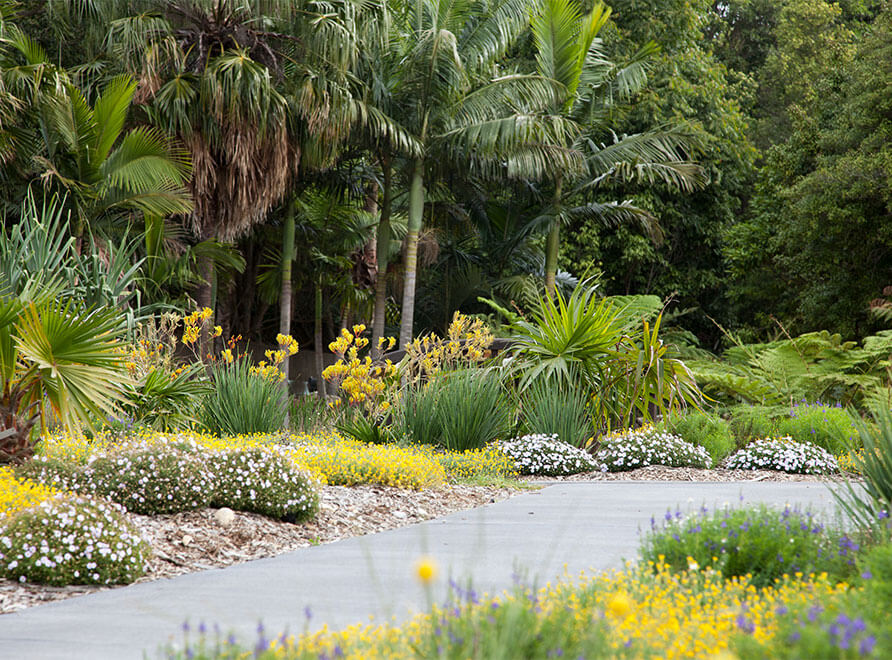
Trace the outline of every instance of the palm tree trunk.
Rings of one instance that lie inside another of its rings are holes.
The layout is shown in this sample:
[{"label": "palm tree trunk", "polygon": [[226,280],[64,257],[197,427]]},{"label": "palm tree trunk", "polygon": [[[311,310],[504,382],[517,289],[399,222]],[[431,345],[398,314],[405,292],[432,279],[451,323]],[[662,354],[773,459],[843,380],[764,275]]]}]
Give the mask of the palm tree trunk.
[{"label": "palm tree trunk", "polygon": [[324,399],[326,393],[325,382],[322,376],[324,368],[324,363],[322,323],[323,297],[321,275],[317,280],[315,296],[314,342],[315,350],[315,362],[317,385],[317,396]]},{"label": "palm tree trunk", "polygon": [[554,216],[548,234],[546,243],[545,266],[545,280],[546,290],[549,295],[554,295],[556,290],[556,276],[558,263],[559,251],[561,201],[562,187],[562,178],[558,175],[555,182],[555,189],[553,207]]},{"label": "palm tree trunk", "polygon": [[[292,265],[294,254],[295,226],[294,204],[288,203],[283,229],[282,282],[280,296],[280,314],[279,333],[285,335],[291,335],[292,297]],[[290,357],[286,357],[280,365],[280,369],[284,375],[285,382],[287,387],[290,374]]]},{"label": "palm tree trunk", "polygon": [[407,241],[403,296],[400,335],[399,341],[401,349],[405,349],[413,335],[413,324],[417,270],[417,262],[418,240],[422,222],[424,202],[423,161],[417,158],[413,165],[410,193]]},{"label": "palm tree trunk", "polygon": [[377,234],[376,254],[377,258],[377,276],[375,286],[375,298],[372,328],[372,359],[380,359],[382,352],[378,347],[379,341],[384,335],[387,285],[386,276],[389,260],[389,247],[391,239],[391,214],[392,170],[389,160],[382,160],[383,178],[383,195],[380,219]]}]

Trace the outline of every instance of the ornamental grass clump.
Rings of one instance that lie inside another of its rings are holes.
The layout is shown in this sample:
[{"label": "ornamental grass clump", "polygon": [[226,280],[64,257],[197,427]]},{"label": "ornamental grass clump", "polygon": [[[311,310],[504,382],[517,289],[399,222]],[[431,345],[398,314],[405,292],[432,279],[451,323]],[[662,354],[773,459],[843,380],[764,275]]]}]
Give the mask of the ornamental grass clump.
[{"label": "ornamental grass clump", "polygon": [[196,455],[185,452],[173,446],[158,443],[154,446],[127,448],[97,456],[88,466],[86,475],[93,493],[123,505],[131,512],[148,515],[175,513],[200,508],[208,505],[214,490],[214,482],[211,474]]},{"label": "ornamental grass clump", "polygon": [[150,548],[137,531],[126,519],[122,508],[114,504],[77,496],[59,496],[0,520],[0,576],[13,580],[58,586],[73,584],[104,585],[130,583],[145,574]]},{"label": "ornamental grass clump", "polygon": [[205,463],[214,477],[214,492],[211,504],[217,507],[228,507],[236,510],[252,512],[294,523],[302,522],[313,517],[318,510],[319,502],[318,484],[308,475],[283,456],[257,447],[211,454]]},{"label": "ornamental grass clump", "polygon": [[495,443],[495,447],[513,460],[517,471],[523,475],[556,476],[567,475],[598,470],[606,471],[605,467],[594,459],[586,452],[560,440],[557,435],[534,434]]},{"label": "ornamental grass clump", "polygon": [[742,469],[755,470],[760,469],[773,470],[799,474],[825,474],[839,472],[839,466],[835,457],[824,449],[813,444],[796,442],[791,437],[767,438],[755,441],[731,455],[725,464],[728,469]]},{"label": "ornamental grass clump", "polygon": [[736,442],[729,423],[719,415],[703,411],[694,410],[681,413],[674,413],[666,416],[659,425],[661,429],[678,436],[690,443],[704,447],[709,454],[714,464],[729,456],[737,447]]},{"label": "ornamental grass clump", "polygon": [[698,512],[685,516],[679,510],[667,512],[661,524],[652,518],[650,533],[643,542],[641,552],[643,560],[652,562],[663,561],[674,571],[709,568],[718,571],[726,578],[747,576],[755,587],[766,587],[786,575],[826,573],[839,582],[855,574],[856,557],[861,542],[841,531],[828,527],[811,512],[789,507],[777,511],[761,505],[734,509],[724,508],[712,512],[704,505]]},{"label": "ornamental grass clump", "polygon": [[620,472],[653,465],[672,467],[686,467],[707,468],[711,466],[711,458],[706,449],[686,441],[676,435],[647,426],[639,429],[619,432],[602,438],[600,447],[595,455],[595,459],[604,463],[610,472]]}]

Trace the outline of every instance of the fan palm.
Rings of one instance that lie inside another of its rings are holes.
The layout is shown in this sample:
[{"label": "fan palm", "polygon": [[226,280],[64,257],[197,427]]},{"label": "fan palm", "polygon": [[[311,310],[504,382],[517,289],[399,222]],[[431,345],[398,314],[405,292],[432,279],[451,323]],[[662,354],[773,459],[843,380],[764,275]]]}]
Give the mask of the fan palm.
[{"label": "fan palm", "polygon": [[607,59],[598,35],[610,17],[611,10],[598,1],[587,15],[575,0],[542,0],[532,20],[538,73],[559,83],[547,110],[552,117],[561,120],[568,128],[558,146],[575,155],[575,168],[550,169],[553,193],[551,206],[540,216],[540,221],[548,226],[545,273],[547,290],[554,293],[558,259],[560,226],[577,216],[608,223],[629,220],[641,220],[652,233],[658,232],[654,217],[628,203],[589,203],[567,209],[565,200],[590,191],[609,179],[647,183],[661,182],[682,190],[690,190],[704,182],[701,170],[686,158],[694,146],[691,138],[682,130],[676,128],[619,136],[612,132],[611,122],[618,104],[627,101],[646,84],[646,62],[657,46],[649,43],[625,66],[618,66]]},{"label": "fan palm", "polygon": [[8,296],[0,299],[0,463],[21,461],[32,455],[31,430],[40,418],[47,420],[50,415],[67,427],[77,427],[112,411],[116,402],[121,399],[121,386],[127,381],[115,335],[119,328],[118,315],[111,311],[85,311],[42,294],[36,301]]}]

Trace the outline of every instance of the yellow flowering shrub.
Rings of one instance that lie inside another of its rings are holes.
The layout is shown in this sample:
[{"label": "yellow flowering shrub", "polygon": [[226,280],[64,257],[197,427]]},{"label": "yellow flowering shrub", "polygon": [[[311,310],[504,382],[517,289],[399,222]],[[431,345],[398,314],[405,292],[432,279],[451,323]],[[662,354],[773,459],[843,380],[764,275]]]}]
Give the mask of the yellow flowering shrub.
[{"label": "yellow flowering shrub", "polygon": [[26,480],[21,480],[17,478],[10,467],[0,467],[0,517],[14,513],[18,511],[30,508],[58,495],[61,491]]},{"label": "yellow flowering shrub", "polygon": [[[389,384],[393,382],[396,369],[390,360],[379,363],[373,362],[369,356],[359,359],[359,351],[368,346],[369,340],[361,336],[367,328],[362,324],[353,326],[352,333],[344,327],[338,338],[329,344],[329,348],[338,358],[335,364],[328,367],[323,371],[323,378],[340,389],[348,405],[362,408],[374,420],[379,420],[387,411],[389,403],[384,396]],[[389,338],[389,349],[395,344],[395,338]],[[383,346],[384,338],[380,339],[379,348]]]},{"label": "yellow flowering shrub", "polygon": [[414,381],[429,377],[442,370],[475,365],[490,357],[490,347],[494,339],[491,331],[481,319],[477,318],[472,319],[456,311],[448,329],[446,337],[442,338],[433,333],[414,339],[406,348],[405,368],[408,378]]}]

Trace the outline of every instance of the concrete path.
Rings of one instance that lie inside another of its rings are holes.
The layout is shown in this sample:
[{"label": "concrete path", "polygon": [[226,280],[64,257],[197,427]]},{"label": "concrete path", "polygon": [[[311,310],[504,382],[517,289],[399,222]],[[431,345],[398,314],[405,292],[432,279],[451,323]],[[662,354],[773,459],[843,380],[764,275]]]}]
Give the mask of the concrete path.
[{"label": "concrete path", "polygon": [[476,590],[494,594],[511,587],[518,574],[538,586],[563,574],[622,567],[624,559],[635,559],[641,530],[649,529],[651,516],[661,517],[668,508],[688,510],[730,502],[798,503],[816,510],[832,510],[835,501],[827,487],[814,483],[571,482],[555,485],[502,502],[396,530],[295,551],[278,557],[92,594],[0,616],[0,659],[59,660],[124,660],[130,658],[155,657],[160,644],[181,638],[180,628],[187,619],[194,630],[201,622],[235,633],[252,644],[261,619],[270,635],[328,626],[335,629],[359,622],[402,617],[425,608],[426,596],[413,577],[413,564],[420,555],[431,555],[442,570],[433,595],[438,602],[447,597],[449,575],[464,583],[470,578]]}]

